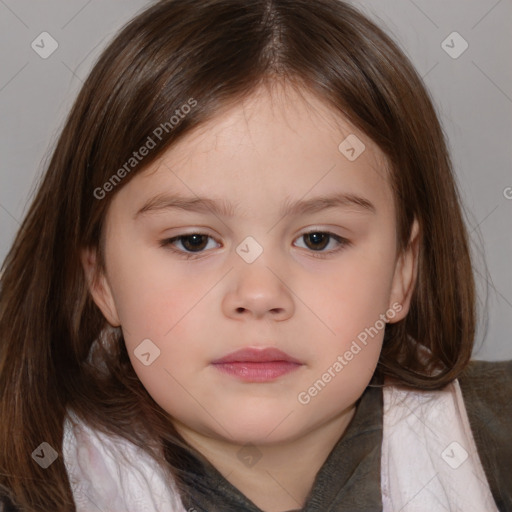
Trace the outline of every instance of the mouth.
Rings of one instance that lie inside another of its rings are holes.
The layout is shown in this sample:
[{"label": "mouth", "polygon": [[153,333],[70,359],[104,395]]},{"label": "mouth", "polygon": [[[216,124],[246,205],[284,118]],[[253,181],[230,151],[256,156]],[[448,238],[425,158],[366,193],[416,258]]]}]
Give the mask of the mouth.
[{"label": "mouth", "polygon": [[294,371],[303,366],[303,363],[283,352],[274,348],[257,349],[253,348],[246,348],[227,355],[211,363],[217,370],[243,381],[250,382],[266,382],[271,381]]}]

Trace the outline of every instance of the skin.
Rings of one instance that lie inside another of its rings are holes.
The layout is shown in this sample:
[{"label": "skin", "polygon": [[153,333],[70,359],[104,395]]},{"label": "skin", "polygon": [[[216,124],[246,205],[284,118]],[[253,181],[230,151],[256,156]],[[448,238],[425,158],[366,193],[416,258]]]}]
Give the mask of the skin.
[{"label": "skin", "polygon": [[[396,250],[395,208],[384,157],[376,145],[313,95],[286,87],[260,88],[250,98],[222,112],[174,145],[162,158],[129,181],[115,195],[106,216],[106,271],[97,268],[94,250],[83,251],[83,262],[94,300],[112,326],[121,326],[133,367],[150,395],[172,418],[174,426],[189,443],[203,453],[222,474],[262,510],[276,512],[302,507],[316,474],[353,417],[356,402],[372,377],[382,348],[383,329],[307,404],[300,403],[297,396],[310,388],[365,329],[374,326],[379,317],[395,305],[402,308],[389,322],[397,322],[407,314],[417,271],[418,225],[414,223],[409,248],[399,255]],[[303,363],[298,369],[269,383],[243,382],[216,369],[210,362],[244,347],[276,347]],[[162,193],[178,193],[189,197],[202,196],[234,202],[234,217],[161,209],[133,216],[150,199]],[[283,202],[323,196],[335,192],[357,194],[374,204],[375,213],[352,205],[292,216],[278,215]],[[164,248],[158,241],[192,233],[206,234],[199,258],[188,260],[171,250],[191,253],[194,246],[181,239]],[[143,339],[150,339],[160,350],[160,356],[149,366],[143,365],[133,352]],[[349,134],[355,134],[367,147],[352,163],[337,148]],[[250,235],[264,249],[253,263],[246,263],[235,250]],[[252,444],[262,458],[250,468],[237,456],[241,446]],[[351,241],[341,248],[333,237],[323,243],[301,235],[313,228],[316,233],[330,232]]]}]

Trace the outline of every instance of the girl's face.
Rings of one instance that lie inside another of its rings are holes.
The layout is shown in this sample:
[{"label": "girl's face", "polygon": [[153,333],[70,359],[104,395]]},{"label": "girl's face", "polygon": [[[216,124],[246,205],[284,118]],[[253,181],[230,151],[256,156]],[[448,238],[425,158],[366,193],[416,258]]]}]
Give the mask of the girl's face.
[{"label": "girl's face", "polygon": [[[158,161],[117,191],[106,217],[106,273],[90,290],[110,324],[121,326],[132,365],[149,394],[172,417],[178,429],[238,444],[261,444],[289,441],[349,414],[373,375],[379,357],[386,318],[393,323],[406,316],[415,275],[415,242],[403,255],[397,255],[394,203],[383,156],[374,143],[331,112],[322,102],[305,92],[309,105],[292,89],[280,89],[288,94],[272,94],[262,88],[246,102],[226,111],[177,143]],[[89,274],[95,266],[94,253],[84,253],[84,265]],[[246,354],[224,358],[245,348]],[[278,349],[281,354],[261,349]]]}]

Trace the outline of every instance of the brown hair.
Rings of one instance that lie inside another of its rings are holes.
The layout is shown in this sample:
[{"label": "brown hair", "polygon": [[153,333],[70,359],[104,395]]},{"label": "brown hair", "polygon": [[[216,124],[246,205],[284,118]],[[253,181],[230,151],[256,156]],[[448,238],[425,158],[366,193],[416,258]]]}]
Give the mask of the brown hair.
[{"label": "brown hair", "polygon": [[[180,466],[180,438],[140,382],[130,363],[120,329],[111,329],[90,296],[80,258],[83,247],[98,249],[100,257],[103,219],[113,195],[136,174],[160,157],[173,143],[229,105],[249,96],[261,84],[283,79],[317,95],[377,143],[388,159],[397,207],[397,226],[400,250],[407,246],[414,217],[419,220],[421,241],[417,282],[408,316],[397,324],[388,324],[377,372],[419,389],[439,389],[458,376],[470,359],[474,334],[474,286],[466,233],[445,139],[430,98],[412,65],[391,39],[355,9],[338,0],[165,0],[155,3],[130,22],[101,55],[74,103],[32,204],[5,261],[0,294],[0,482],[17,504],[30,511],[69,511],[76,510],[62,456],[45,471],[35,464],[30,455],[43,440],[58,450],[62,446],[63,422],[68,406],[95,429],[120,435],[148,451],[147,439],[166,447],[164,463],[171,469]],[[164,121],[168,120],[192,97],[198,104],[171,130],[165,131],[159,144],[101,200],[96,193]],[[106,344],[98,344],[94,360],[104,362],[107,372],[87,358],[101,332]],[[422,359],[418,349],[422,345],[431,351]]]}]

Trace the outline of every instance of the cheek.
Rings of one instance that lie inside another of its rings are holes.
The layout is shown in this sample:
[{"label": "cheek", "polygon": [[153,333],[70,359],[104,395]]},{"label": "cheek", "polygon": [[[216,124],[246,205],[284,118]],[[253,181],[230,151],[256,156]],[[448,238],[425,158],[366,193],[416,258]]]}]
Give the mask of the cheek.
[{"label": "cheek", "polygon": [[371,379],[379,359],[386,325],[386,314],[391,317],[396,312],[390,308],[389,301],[394,265],[394,255],[391,249],[385,253],[366,249],[347,253],[343,262],[322,283],[310,297],[316,299],[311,304],[311,308],[324,323],[316,322],[316,336],[313,328],[309,333],[310,337],[315,336],[315,348],[311,355],[313,363],[309,379],[302,390],[305,394],[303,399],[314,401],[319,408],[331,411],[337,402],[350,403],[360,395]]},{"label": "cheek", "polygon": [[129,334],[131,338],[151,338],[162,339],[174,326],[200,299],[204,291],[197,284],[181,274],[177,265],[168,258],[163,249],[149,250],[140,250],[136,248],[130,251],[120,249],[112,258],[112,271],[109,277],[117,310],[124,331]]},{"label": "cheek", "polygon": [[[327,418],[352,404],[357,400],[372,378],[380,356],[386,326],[385,315],[390,313],[387,302],[388,296],[388,287],[380,285],[376,273],[341,272],[330,284],[330,288],[319,303],[320,317],[325,319],[326,328],[318,325],[319,330],[310,334],[316,340],[311,359],[311,370],[298,395],[298,402],[309,411],[315,410],[317,416]],[[324,331],[323,335],[317,334]]]},{"label": "cheek", "polygon": [[320,318],[325,318],[325,323],[338,338],[344,340],[351,340],[357,337],[360,333],[373,326],[379,321],[378,327],[382,327],[380,317],[388,311],[394,267],[393,262],[393,255],[385,255],[381,253],[379,256],[366,253],[362,254],[354,251],[336,271],[331,273],[328,279],[324,279],[323,289],[316,292],[315,308]]},{"label": "cheek", "polygon": [[199,308],[192,305],[198,302],[195,297],[189,302],[181,296],[174,295],[166,300],[164,307],[161,302],[148,303],[146,309],[139,311],[145,316],[138,319],[132,318],[129,332],[123,328],[125,342],[132,366],[142,384],[149,394],[165,411],[178,416],[193,417],[199,413],[194,396],[201,396],[202,391],[199,385],[201,381],[198,377],[207,364],[207,351],[205,347],[204,333],[208,332],[205,326],[196,321],[207,313]]},{"label": "cheek", "polygon": [[[204,298],[212,284],[208,279],[193,279],[180,273],[176,266],[164,265],[156,261],[143,263],[142,258],[137,263],[137,272],[118,273],[116,277],[115,299],[119,314],[126,347],[133,367],[145,387],[154,398],[168,396],[171,389],[174,397],[180,390],[180,382],[184,381],[189,373],[205,366],[208,354],[205,350],[205,335],[210,334],[212,305]],[[153,361],[147,366],[143,363]]]}]

